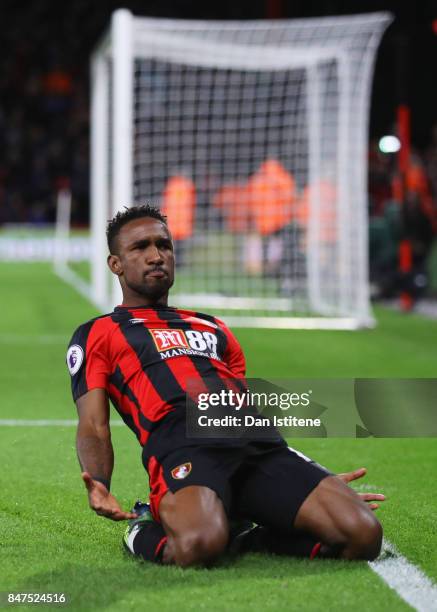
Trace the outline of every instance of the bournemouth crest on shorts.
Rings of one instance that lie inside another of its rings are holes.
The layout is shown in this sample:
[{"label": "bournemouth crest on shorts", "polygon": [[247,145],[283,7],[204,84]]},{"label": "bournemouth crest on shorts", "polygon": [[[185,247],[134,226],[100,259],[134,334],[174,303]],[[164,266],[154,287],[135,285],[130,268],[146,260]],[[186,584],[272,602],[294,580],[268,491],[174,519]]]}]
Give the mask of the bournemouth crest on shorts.
[{"label": "bournemouth crest on shorts", "polygon": [[186,478],[190,473],[192,469],[192,463],[188,462],[178,466],[171,470],[171,474],[173,478],[173,479],[177,479],[177,480]]}]

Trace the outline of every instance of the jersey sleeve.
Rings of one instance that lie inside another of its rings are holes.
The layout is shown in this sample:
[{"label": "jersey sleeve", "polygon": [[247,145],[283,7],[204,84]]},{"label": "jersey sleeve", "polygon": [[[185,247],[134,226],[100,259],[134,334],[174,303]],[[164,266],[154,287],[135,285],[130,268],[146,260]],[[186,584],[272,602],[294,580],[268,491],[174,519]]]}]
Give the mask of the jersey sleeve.
[{"label": "jersey sleeve", "polygon": [[79,327],[74,333],[68,347],[66,358],[67,365],[71,378],[71,388],[74,401],[89,391],[96,388],[101,388],[108,390],[109,386],[110,366],[107,351],[107,340],[105,334],[99,333],[98,328],[97,321],[91,321]]},{"label": "jersey sleeve", "polygon": [[227,343],[226,349],[224,355],[225,362],[232,373],[237,378],[244,377],[246,373],[246,366],[244,353],[237,339],[230,329],[220,320],[216,318],[216,322],[225,334],[226,335]]}]

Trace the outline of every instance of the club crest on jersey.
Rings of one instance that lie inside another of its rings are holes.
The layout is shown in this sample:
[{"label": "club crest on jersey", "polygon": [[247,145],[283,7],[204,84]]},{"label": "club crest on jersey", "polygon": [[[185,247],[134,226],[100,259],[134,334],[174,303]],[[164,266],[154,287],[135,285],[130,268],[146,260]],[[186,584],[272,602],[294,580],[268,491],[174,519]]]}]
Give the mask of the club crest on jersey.
[{"label": "club crest on jersey", "polygon": [[164,351],[175,348],[190,348],[183,330],[181,329],[151,329],[150,331],[151,333],[158,351]]},{"label": "club crest on jersey", "polygon": [[71,376],[73,376],[78,372],[82,365],[84,358],[84,353],[82,347],[78,345],[73,345],[68,348],[66,359],[68,368]]},{"label": "club crest on jersey", "polygon": [[174,480],[175,479],[183,479],[187,477],[190,473],[192,469],[192,465],[191,462],[187,462],[178,466],[171,470],[171,474]]}]

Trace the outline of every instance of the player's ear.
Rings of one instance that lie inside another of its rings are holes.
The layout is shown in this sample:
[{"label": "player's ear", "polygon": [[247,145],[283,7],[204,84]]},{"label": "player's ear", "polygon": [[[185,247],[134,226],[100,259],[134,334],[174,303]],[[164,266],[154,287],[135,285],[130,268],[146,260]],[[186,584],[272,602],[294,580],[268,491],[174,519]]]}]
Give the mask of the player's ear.
[{"label": "player's ear", "polygon": [[107,262],[108,266],[112,273],[118,276],[121,276],[122,272],[122,268],[120,260],[118,256],[116,255],[110,254],[109,256],[108,254]]}]

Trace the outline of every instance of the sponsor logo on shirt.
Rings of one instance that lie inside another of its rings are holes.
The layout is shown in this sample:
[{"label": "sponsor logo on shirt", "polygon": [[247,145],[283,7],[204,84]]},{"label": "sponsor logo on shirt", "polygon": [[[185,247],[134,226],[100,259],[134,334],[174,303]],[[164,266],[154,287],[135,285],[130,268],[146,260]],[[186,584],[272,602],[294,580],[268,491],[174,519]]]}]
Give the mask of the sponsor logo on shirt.
[{"label": "sponsor logo on shirt", "polygon": [[151,329],[150,332],[154,340],[157,349],[160,353],[162,359],[165,359],[182,355],[194,355],[221,360],[217,354],[217,345],[218,341],[217,337],[214,333],[207,331],[172,329]]},{"label": "sponsor logo on shirt", "polygon": [[151,329],[151,333],[158,351],[163,351],[179,347],[184,348],[189,348],[189,345],[183,330],[179,329]]}]

